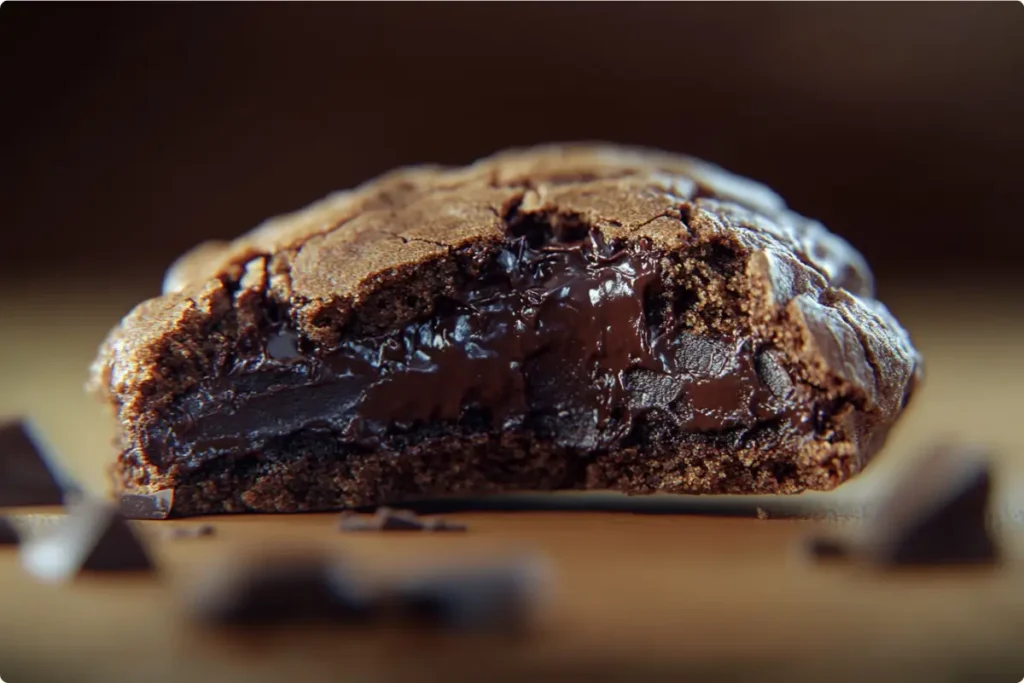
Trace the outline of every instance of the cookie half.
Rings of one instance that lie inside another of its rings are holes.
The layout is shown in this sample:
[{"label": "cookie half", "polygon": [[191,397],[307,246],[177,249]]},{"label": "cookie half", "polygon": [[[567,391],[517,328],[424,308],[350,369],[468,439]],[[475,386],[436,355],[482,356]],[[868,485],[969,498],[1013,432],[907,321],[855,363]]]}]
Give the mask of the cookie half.
[{"label": "cookie half", "polygon": [[167,272],[164,295],[140,304],[111,332],[94,364],[91,386],[112,405],[121,430],[116,485],[126,492],[174,491],[174,514],[324,510],[442,496],[518,490],[609,489],[633,493],[792,493],[833,488],[860,471],[881,446],[919,379],[921,362],[906,333],[874,296],[871,272],[858,252],[819,224],[795,214],[771,190],[694,159],[650,151],[599,145],[569,145],[505,152],[460,169],[423,167],[401,170],[262,225],[231,243],[206,243],[183,257]]}]

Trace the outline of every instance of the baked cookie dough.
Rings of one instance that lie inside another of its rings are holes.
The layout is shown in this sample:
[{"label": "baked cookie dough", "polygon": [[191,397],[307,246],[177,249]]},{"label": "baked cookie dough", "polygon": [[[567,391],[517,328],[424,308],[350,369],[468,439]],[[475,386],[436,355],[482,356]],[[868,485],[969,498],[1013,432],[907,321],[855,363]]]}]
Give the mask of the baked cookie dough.
[{"label": "baked cookie dough", "polygon": [[632,493],[785,493],[832,489],[864,468],[907,403],[920,374],[920,360],[905,331],[874,296],[872,276],[862,257],[847,242],[791,211],[770,189],[694,159],[645,150],[598,145],[567,145],[504,152],[461,169],[422,167],[400,170],[262,225],[233,242],[200,244],[167,272],[163,295],[140,304],[109,334],[94,364],[91,387],[113,407],[121,431],[115,484],[126,494],[173,490],[173,514],[314,511],[444,496],[520,490],[609,489]]}]

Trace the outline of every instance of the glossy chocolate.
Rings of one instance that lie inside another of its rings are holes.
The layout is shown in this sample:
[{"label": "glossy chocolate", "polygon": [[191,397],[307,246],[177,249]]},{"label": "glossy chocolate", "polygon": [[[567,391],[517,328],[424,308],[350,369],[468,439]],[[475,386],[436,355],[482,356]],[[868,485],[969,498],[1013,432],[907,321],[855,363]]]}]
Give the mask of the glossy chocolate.
[{"label": "glossy chocolate", "polygon": [[637,248],[616,249],[587,234],[555,236],[550,230],[509,238],[469,288],[437,303],[435,315],[387,335],[350,340],[335,348],[315,348],[281,328],[266,336],[261,353],[239,359],[228,375],[206,381],[177,402],[171,414],[146,438],[145,449],[153,461],[196,467],[216,457],[258,451],[272,439],[306,430],[329,432],[356,447],[377,449],[387,435],[429,420],[464,422],[472,415],[475,428],[507,429],[527,428],[561,446],[595,449],[614,447],[628,437],[641,415],[658,410],[685,432],[718,432],[772,422],[788,429],[807,430],[787,401],[793,390],[791,380],[771,350],[757,347],[750,339],[701,337],[666,325],[645,311],[645,302],[662,288],[657,254]]}]

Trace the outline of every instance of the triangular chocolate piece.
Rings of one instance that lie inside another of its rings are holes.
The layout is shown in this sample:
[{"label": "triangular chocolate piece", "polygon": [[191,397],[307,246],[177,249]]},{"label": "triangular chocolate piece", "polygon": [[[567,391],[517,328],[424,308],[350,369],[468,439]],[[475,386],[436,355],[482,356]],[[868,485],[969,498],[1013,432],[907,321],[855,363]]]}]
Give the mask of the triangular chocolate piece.
[{"label": "triangular chocolate piece", "polygon": [[81,571],[112,572],[147,572],[156,569],[143,544],[130,525],[117,511],[116,507],[105,502],[88,500],[78,503],[69,513],[67,519],[51,532],[30,539],[22,544],[22,564],[32,574],[43,581],[63,581],[71,578]]},{"label": "triangular chocolate piece", "polygon": [[869,562],[886,565],[929,565],[990,563],[998,560],[999,553],[987,526],[991,485],[991,466],[986,454],[975,448],[943,445],[922,456],[903,481],[880,506],[862,542],[862,552]]},{"label": "triangular chocolate piece", "polygon": [[0,517],[0,545],[18,545],[20,538],[18,532],[6,517]]},{"label": "triangular chocolate piece", "polygon": [[0,423],[0,507],[59,505],[63,504],[63,491],[49,464],[43,451],[38,445],[27,423],[22,420],[10,420]]}]

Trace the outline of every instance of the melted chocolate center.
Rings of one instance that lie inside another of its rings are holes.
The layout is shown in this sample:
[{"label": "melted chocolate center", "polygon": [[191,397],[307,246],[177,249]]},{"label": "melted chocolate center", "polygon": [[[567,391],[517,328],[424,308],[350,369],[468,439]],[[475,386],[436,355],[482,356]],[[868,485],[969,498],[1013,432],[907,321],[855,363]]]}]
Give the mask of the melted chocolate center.
[{"label": "melted chocolate center", "polygon": [[561,446],[590,450],[614,447],[629,435],[642,417],[656,411],[681,433],[720,432],[784,418],[793,421],[790,379],[769,350],[754,348],[752,340],[703,337],[680,331],[666,332],[644,315],[645,293],[661,288],[655,254],[634,250],[612,251],[590,238],[567,244],[546,240],[540,245],[525,237],[508,243],[493,259],[483,276],[455,297],[438,301],[434,316],[385,335],[349,340],[335,348],[301,351],[301,341],[284,329],[270,335],[259,354],[241,358],[229,375],[207,380],[179,400],[160,429],[149,433],[146,446],[154,462],[175,460],[191,468],[218,457],[259,452],[270,440],[304,431],[324,431],[358,448],[386,448],[388,437],[432,421],[492,430],[527,429]]}]

